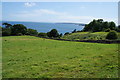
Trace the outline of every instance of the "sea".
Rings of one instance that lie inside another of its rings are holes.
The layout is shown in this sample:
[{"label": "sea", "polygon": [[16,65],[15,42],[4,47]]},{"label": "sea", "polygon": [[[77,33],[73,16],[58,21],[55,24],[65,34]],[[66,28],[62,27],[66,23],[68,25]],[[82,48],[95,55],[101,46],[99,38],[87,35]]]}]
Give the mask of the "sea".
[{"label": "sea", "polygon": [[6,22],[13,25],[16,24],[22,24],[26,26],[28,28],[34,29],[38,31],[39,32],[46,32],[44,33],[48,32],[53,29],[57,29],[58,32],[63,34],[67,32],[72,32],[75,28],[78,32],[78,30],[82,30],[83,29],[85,24],[73,23],[56,23],[42,22],[28,22],[14,21],[2,21],[2,23]]}]

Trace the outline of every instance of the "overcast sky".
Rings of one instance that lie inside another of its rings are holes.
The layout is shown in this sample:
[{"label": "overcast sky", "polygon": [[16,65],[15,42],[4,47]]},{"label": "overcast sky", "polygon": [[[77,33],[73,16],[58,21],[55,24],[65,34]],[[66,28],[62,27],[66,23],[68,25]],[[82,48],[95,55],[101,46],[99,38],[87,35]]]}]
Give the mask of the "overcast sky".
[{"label": "overcast sky", "polygon": [[2,5],[2,14],[3,12],[2,18],[3,20],[12,21],[24,21],[41,22],[70,22],[85,23],[89,23],[91,20],[96,19],[102,18],[103,19],[106,21],[115,21],[113,22],[117,23],[118,15],[118,3],[116,2],[3,2]]}]

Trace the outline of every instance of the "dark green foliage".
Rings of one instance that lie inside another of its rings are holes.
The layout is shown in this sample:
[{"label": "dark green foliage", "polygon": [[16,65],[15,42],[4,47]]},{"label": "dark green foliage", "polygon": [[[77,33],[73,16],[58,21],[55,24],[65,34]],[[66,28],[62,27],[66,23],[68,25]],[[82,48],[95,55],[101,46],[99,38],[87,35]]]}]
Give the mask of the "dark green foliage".
[{"label": "dark green foliage", "polygon": [[22,36],[22,33],[17,33],[19,34],[15,34],[18,36]]},{"label": "dark green foliage", "polygon": [[75,29],[71,32],[74,33],[76,32],[76,29]]},{"label": "dark green foliage", "polygon": [[117,33],[113,30],[111,31],[107,34],[106,39],[111,39],[109,40],[116,39],[118,38]]},{"label": "dark green foliage", "polygon": [[71,33],[67,32],[63,35],[67,35]]},{"label": "dark green foliage", "polygon": [[62,33],[58,36],[62,37],[64,35]]},{"label": "dark green foliage", "polygon": [[27,29],[27,35],[35,36],[39,35],[38,34],[37,30],[31,29]]},{"label": "dark green foliage", "polygon": [[9,28],[2,28],[2,36],[10,36],[11,34],[11,29]]},{"label": "dark green foliage", "polygon": [[2,23],[2,25],[5,25],[5,28],[9,28],[13,26],[12,25],[8,23]]},{"label": "dark green foliage", "polygon": [[116,26],[114,22],[109,22],[109,28],[112,30],[114,30]]},{"label": "dark green foliage", "polygon": [[86,24],[83,30],[84,31],[89,31],[96,32],[105,31],[105,30],[110,28],[111,30],[115,30],[116,28],[116,26],[114,22],[106,22],[108,21],[104,22],[103,19],[97,19],[99,20],[94,20],[92,21],[88,24]]},{"label": "dark green foliage", "polygon": [[47,37],[47,33],[40,33],[39,32],[38,37],[42,37],[43,38]]},{"label": "dark green foliage", "polygon": [[27,29],[26,26],[25,26],[21,24],[17,24],[13,25],[11,29],[12,31],[12,35],[17,35],[19,33],[23,34],[23,35],[27,33]]},{"label": "dark green foliage", "polygon": [[107,21],[102,23],[103,25],[101,26],[105,29],[108,29],[109,28],[109,24]]},{"label": "dark green foliage", "polygon": [[47,33],[47,36],[50,37],[59,37],[59,34],[57,30],[56,29],[52,29],[51,31]]},{"label": "dark green foliage", "polygon": [[2,36],[2,27],[0,25],[0,36]]},{"label": "dark green foliage", "polygon": [[120,29],[120,25],[119,24],[118,29]]},{"label": "dark green foliage", "polygon": [[110,32],[112,30],[109,28],[104,30],[106,31],[104,32]]}]

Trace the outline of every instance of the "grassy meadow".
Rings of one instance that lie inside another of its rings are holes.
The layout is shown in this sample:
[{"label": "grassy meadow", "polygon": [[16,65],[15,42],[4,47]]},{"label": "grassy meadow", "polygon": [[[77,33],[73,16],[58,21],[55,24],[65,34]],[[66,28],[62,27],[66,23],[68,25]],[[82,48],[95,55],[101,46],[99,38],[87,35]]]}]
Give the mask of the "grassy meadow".
[{"label": "grassy meadow", "polygon": [[41,38],[30,36],[11,36],[7,37],[2,37],[2,60],[3,72],[2,77],[5,78],[117,78],[118,76],[118,45],[116,44],[108,44],[94,43],[76,42],[64,41],[60,41],[48,39]]},{"label": "grassy meadow", "polygon": [[[106,40],[106,37],[109,32],[76,32],[78,33],[73,33],[63,36],[62,39],[66,39],[75,40]],[[120,35],[119,37],[120,33],[117,33],[118,37],[118,40],[120,40]]]}]

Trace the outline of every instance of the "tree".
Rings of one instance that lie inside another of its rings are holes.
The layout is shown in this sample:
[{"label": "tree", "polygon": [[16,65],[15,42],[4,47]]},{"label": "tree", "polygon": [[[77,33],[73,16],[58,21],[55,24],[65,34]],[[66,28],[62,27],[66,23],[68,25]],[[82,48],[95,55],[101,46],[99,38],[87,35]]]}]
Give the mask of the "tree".
[{"label": "tree", "polygon": [[9,28],[2,28],[2,36],[10,36],[11,34],[11,29]]},{"label": "tree", "polygon": [[115,30],[116,28],[116,26],[114,22],[106,22],[108,21],[104,22],[103,19],[97,19],[99,20],[94,20],[89,23],[90,24],[85,25],[84,29],[82,30],[85,31],[91,31],[95,32],[104,31],[109,28],[112,30]]},{"label": "tree", "polygon": [[46,38],[47,37],[47,33],[40,33],[39,32],[38,37]]},{"label": "tree", "polygon": [[58,36],[62,37],[63,34],[62,33]]},{"label": "tree", "polygon": [[27,33],[25,34],[33,36],[37,36],[38,34],[37,30],[31,29],[27,29]]},{"label": "tree", "polygon": [[104,31],[104,30],[109,28],[109,24],[106,20],[106,22],[103,22],[102,27],[102,31]]},{"label": "tree", "polygon": [[103,21],[103,19],[99,19],[96,21],[102,23]]},{"label": "tree", "polygon": [[109,40],[116,39],[118,38],[116,31],[113,30],[111,31],[107,34],[106,39],[111,39]]},{"label": "tree", "polygon": [[109,22],[109,27],[111,30],[115,30],[115,29],[116,26],[114,22]]},{"label": "tree", "polygon": [[16,24],[11,27],[12,33],[12,35],[17,35],[21,33],[23,35],[27,33],[27,29],[26,26],[25,26],[22,24]]},{"label": "tree", "polygon": [[2,23],[2,25],[5,25],[5,28],[10,28],[12,25],[8,23]]},{"label": "tree", "polygon": [[67,32],[63,35],[68,35],[70,33],[68,32]]},{"label": "tree", "polygon": [[56,29],[52,29],[51,31],[47,33],[47,36],[50,37],[59,37],[59,34],[57,30]]},{"label": "tree", "polygon": [[71,32],[74,33],[76,32],[76,29],[75,29]]}]

